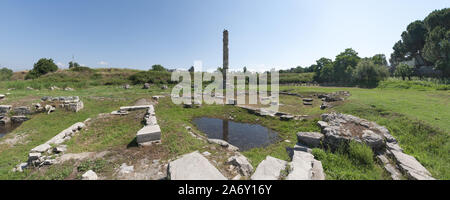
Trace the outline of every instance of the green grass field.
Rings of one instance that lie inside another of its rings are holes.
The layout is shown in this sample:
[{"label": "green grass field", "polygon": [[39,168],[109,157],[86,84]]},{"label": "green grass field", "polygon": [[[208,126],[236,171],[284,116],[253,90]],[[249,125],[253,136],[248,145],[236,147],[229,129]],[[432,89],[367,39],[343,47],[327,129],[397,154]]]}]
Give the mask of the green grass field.
[{"label": "green grass field", "polygon": [[[371,89],[327,87],[280,86],[280,91],[284,90],[307,95],[316,92],[330,92],[344,90],[350,91],[351,95],[345,102],[336,106],[330,110],[320,110],[317,105],[310,107],[302,105],[301,98],[291,96],[281,95],[281,111],[288,111],[295,114],[304,114],[313,116],[305,121],[282,121],[273,118],[256,116],[234,106],[206,105],[196,109],[186,109],[179,105],[174,105],[168,97],[161,99],[155,108],[159,123],[163,132],[161,150],[165,160],[197,150],[209,150],[215,157],[224,153],[213,149],[212,145],[194,138],[187,133],[185,126],[192,126],[195,132],[199,132],[192,122],[193,118],[204,116],[222,118],[234,117],[234,121],[260,124],[278,132],[281,140],[264,148],[256,148],[243,152],[255,167],[268,155],[285,160],[290,160],[285,148],[294,146],[296,139],[296,133],[300,131],[319,131],[316,123],[321,113],[333,111],[351,114],[374,121],[387,127],[398,140],[405,152],[414,156],[438,179],[450,179],[450,137],[450,111],[449,102],[450,92],[446,90],[387,87]],[[131,148],[136,131],[142,127],[141,121],[142,113],[136,113],[126,117],[98,118],[98,114],[111,112],[125,105],[132,105],[140,98],[151,99],[151,95],[170,94],[170,90],[161,90],[158,85],[153,85],[149,91],[141,89],[142,85],[134,85],[128,91],[117,85],[87,85],[83,87],[77,87],[75,91],[49,90],[43,87],[39,90],[25,90],[26,84],[18,81],[0,83],[0,93],[12,93],[0,104],[27,105],[36,102],[43,96],[62,96],[77,95],[85,102],[85,108],[77,114],[60,110],[48,115],[44,113],[35,115],[12,132],[0,139],[0,179],[64,179],[75,176],[69,172],[75,167],[73,163],[51,166],[44,174],[29,170],[24,173],[14,173],[10,170],[20,162],[26,161],[29,150],[46,141],[75,122],[83,121],[88,118],[92,118],[93,128],[83,131],[68,142],[68,151],[73,153]],[[389,179],[383,169],[375,162],[366,161],[374,155],[363,147],[355,147],[351,150],[334,152],[315,149],[313,154],[322,161],[328,179]],[[6,144],[4,140],[9,140],[21,135],[21,141],[13,145]],[[76,164],[90,166],[103,165],[103,160],[96,164],[88,163]],[[6,90],[11,86],[25,84],[10,91]],[[46,83],[43,86],[52,84]]]}]

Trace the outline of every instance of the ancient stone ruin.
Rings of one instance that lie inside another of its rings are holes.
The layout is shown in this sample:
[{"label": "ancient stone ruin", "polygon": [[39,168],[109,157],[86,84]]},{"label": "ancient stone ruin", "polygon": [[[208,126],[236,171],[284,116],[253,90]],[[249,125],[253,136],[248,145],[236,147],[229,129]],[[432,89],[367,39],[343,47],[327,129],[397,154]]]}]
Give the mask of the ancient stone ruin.
[{"label": "ancient stone ruin", "polygon": [[155,110],[153,105],[142,105],[138,106],[128,106],[120,107],[119,111],[114,111],[110,114],[117,115],[123,115],[128,114],[129,110],[130,111],[145,109],[146,111],[146,115],[145,113],[144,120],[145,126],[138,131],[136,135],[136,140],[138,144],[139,145],[143,146],[150,145],[156,143],[160,143],[161,141],[161,130],[158,124],[157,123],[157,119],[155,114]]},{"label": "ancient stone ruin", "polygon": [[[78,96],[69,96],[65,97],[63,96],[55,97],[45,96],[41,98],[42,102],[42,104],[51,106],[54,108],[60,107],[69,111],[77,112],[84,108],[84,104],[83,103]],[[47,111],[52,108],[48,108],[42,107],[40,104],[36,106],[41,109],[41,111],[45,109]]]},{"label": "ancient stone ruin", "polygon": [[343,143],[346,143],[352,140],[357,142],[364,143],[373,149],[373,150],[377,155],[377,157],[394,180],[402,179],[401,173],[402,175],[409,179],[420,180],[430,180],[434,179],[428,171],[412,156],[405,154],[395,138],[390,133],[388,129],[373,122],[350,115],[337,113],[322,114],[322,121],[318,121],[323,136],[318,135],[321,133],[309,134],[300,135],[302,141],[308,145],[314,146],[321,142],[327,147],[336,148]]},{"label": "ancient stone ruin", "polygon": [[29,153],[27,162],[18,164],[12,171],[18,171],[22,172],[24,168],[31,167],[40,167],[44,165],[51,165],[56,162],[56,158],[65,152],[67,148],[63,143],[69,140],[77,133],[82,129],[87,126],[82,122],[77,122],[71,126],[61,132],[46,142],[31,149]]}]

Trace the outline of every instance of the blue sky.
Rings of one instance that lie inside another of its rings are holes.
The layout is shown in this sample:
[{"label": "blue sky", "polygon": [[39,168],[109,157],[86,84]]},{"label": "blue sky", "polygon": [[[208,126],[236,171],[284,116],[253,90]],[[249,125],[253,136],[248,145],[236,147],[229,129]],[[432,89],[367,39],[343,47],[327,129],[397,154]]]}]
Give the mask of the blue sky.
[{"label": "blue sky", "polygon": [[226,28],[230,33],[230,69],[240,69],[244,66],[253,70],[264,70],[274,67],[282,69],[298,66],[309,66],[321,57],[333,58],[346,48],[352,47],[363,57],[383,53],[389,56],[392,51],[392,47],[410,22],[426,17],[432,10],[450,7],[450,0],[390,0],[356,1],[344,0],[340,1],[286,0],[273,1],[263,0],[229,0],[225,1],[207,0],[164,0],[159,1],[123,0],[0,0],[0,66],[16,70],[31,69],[34,63],[41,57],[51,58],[62,67],[66,67],[73,55],[78,63],[93,67],[113,67],[141,69],[149,69],[152,64],[160,64],[169,68],[187,68],[193,64],[195,60],[201,60],[206,69],[214,69],[222,65],[222,31]]}]

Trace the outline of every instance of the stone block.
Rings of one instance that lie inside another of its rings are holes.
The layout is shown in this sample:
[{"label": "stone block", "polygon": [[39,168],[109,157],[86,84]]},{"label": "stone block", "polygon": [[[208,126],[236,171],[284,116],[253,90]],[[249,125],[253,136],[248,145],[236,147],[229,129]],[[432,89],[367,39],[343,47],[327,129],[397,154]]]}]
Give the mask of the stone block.
[{"label": "stone block", "polygon": [[161,131],[159,125],[148,125],[150,126],[145,126],[137,132],[136,139],[138,144],[139,143],[143,143],[152,141],[161,140]]}]

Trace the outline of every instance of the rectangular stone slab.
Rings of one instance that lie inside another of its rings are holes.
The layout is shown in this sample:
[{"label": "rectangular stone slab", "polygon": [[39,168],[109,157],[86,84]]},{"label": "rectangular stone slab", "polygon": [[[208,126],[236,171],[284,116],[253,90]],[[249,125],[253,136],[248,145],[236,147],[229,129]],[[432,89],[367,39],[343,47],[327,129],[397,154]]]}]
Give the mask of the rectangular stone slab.
[{"label": "rectangular stone slab", "polygon": [[203,156],[196,151],[191,153],[183,155],[182,157],[169,163],[168,168],[169,176],[171,180],[226,180],[222,173]]},{"label": "rectangular stone slab", "polygon": [[143,105],[141,106],[128,106],[120,107],[120,110],[123,111],[130,111],[144,109],[149,109],[150,107],[153,108],[153,105]]},{"label": "rectangular stone slab", "polygon": [[161,131],[159,125],[148,125],[150,126],[145,126],[137,132],[136,138],[137,142],[138,143],[142,143],[152,141],[160,140],[161,138]]}]

